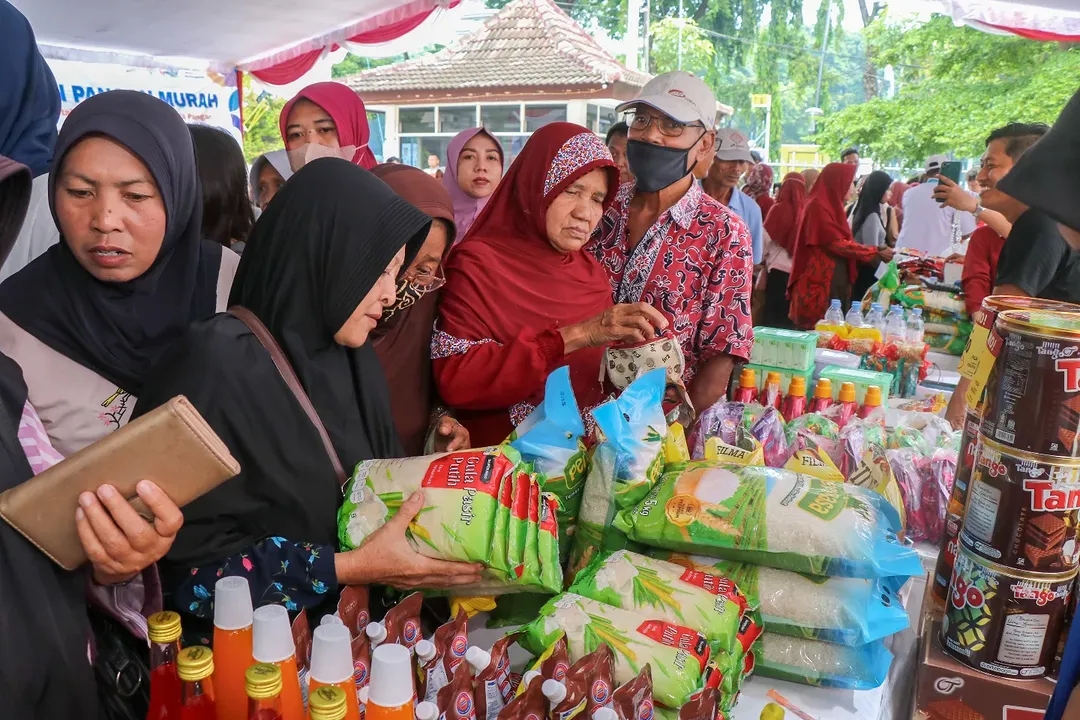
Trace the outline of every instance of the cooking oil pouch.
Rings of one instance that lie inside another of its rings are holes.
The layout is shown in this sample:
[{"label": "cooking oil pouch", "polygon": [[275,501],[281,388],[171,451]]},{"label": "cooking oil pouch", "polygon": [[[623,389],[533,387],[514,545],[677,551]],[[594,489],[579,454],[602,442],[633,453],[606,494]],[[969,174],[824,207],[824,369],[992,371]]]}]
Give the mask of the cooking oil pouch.
[{"label": "cooking oil pouch", "polygon": [[539,478],[542,490],[557,496],[559,509],[558,518],[560,550],[565,555],[569,550],[569,544],[577,524],[577,519],[589,466],[589,456],[582,440],[586,430],[571,385],[568,366],[554,370],[547,378],[544,399],[513,432],[508,440],[509,444],[520,453],[522,458],[531,463]]},{"label": "cooking oil pouch", "polygon": [[809,639],[765,633],[755,651],[756,659],[755,673],[760,676],[810,685],[851,690],[871,690],[885,683],[893,657],[881,640],[856,647],[851,647]]},{"label": "cooking oil pouch", "polygon": [[922,565],[917,552],[896,536],[902,530],[897,513],[884,498],[873,491],[843,483],[825,481],[783,470],[759,467],[720,467],[706,461],[696,461],[669,469],[654,490],[634,509],[618,513],[614,524],[634,541],[671,550],[695,553],[819,575],[873,578],[877,577],[922,575]]},{"label": "cooking oil pouch", "polygon": [[692,628],[704,634],[715,649],[734,647],[742,615],[747,606],[747,600],[728,578],[622,550],[603,558],[598,557],[576,577],[570,591],[602,603]]},{"label": "cooking oil pouch", "polygon": [[591,412],[603,439],[594,450],[592,466],[586,480],[570,561],[571,575],[587,564],[599,549],[612,550],[627,547],[625,538],[610,529],[612,520],[618,509],[631,507],[648,493],[663,472],[664,462],[664,441],[667,429],[663,406],[667,370],[659,368],[642,375],[632,382],[617,399],[604,403]]},{"label": "cooking oil pouch", "polygon": [[524,648],[533,652],[541,652],[560,633],[566,633],[571,662],[580,659],[604,642],[611,647],[615,658],[615,683],[629,682],[647,663],[656,669],[654,677],[654,696],[657,701],[670,707],[679,707],[699,688],[710,653],[709,643],[705,636],[690,628],[606,605],[573,593],[565,593],[550,600],[543,608],[538,618],[523,628],[521,643]]}]

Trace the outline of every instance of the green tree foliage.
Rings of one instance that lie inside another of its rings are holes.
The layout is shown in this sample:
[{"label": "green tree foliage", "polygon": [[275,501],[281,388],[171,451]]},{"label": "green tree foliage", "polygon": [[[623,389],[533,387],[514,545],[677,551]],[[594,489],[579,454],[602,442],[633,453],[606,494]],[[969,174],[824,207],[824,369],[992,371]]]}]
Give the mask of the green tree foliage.
[{"label": "green tree foliage", "polygon": [[894,65],[898,89],[893,97],[879,97],[859,105],[852,105],[825,117],[817,138],[827,150],[835,152],[848,145],[856,145],[880,160],[895,160],[917,165],[929,154],[954,152],[961,157],[978,157],[983,151],[988,132],[1009,122],[1052,122],[1077,87],[1080,76],[1080,46],[1030,41],[1021,38],[991,35],[966,27],[955,27],[947,17],[939,16],[922,25],[874,21],[866,31],[878,67]]},{"label": "green tree foliage", "polygon": [[713,69],[715,62],[715,47],[694,20],[686,20],[682,29],[681,50],[680,54],[680,21],[675,18],[665,18],[652,26],[652,48],[650,56],[650,71],[657,74],[679,69],[681,56],[681,69],[703,77]]},{"label": "green tree foliage", "polygon": [[283,144],[279,127],[279,115],[286,101],[264,92],[257,94],[248,86],[244,93],[244,152],[246,161],[251,163],[261,154],[282,148]]}]

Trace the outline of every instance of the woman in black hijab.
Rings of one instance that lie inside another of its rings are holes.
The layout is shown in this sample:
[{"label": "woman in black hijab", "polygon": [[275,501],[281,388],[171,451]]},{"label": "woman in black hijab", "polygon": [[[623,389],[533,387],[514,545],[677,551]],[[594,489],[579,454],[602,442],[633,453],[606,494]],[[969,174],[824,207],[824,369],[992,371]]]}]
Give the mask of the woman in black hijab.
[{"label": "woman in black hijab", "polygon": [[[3,700],[4,716],[21,720],[93,720],[98,717],[98,690],[88,655],[91,627],[87,613],[87,572],[62,570],[8,524],[0,522],[0,653],[0,696]],[[150,483],[140,483],[139,494],[158,518],[153,527],[138,517],[128,503],[113,492],[99,503],[86,493],[84,509],[76,519],[81,540],[93,566],[95,580],[106,582],[125,581],[163,555],[183,519],[178,508]],[[16,487],[60,459],[50,446],[36,413],[27,400],[27,389],[18,364],[0,353],[0,492]],[[31,172],[26,167],[0,156],[0,263],[12,248],[30,198]]]},{"label": "woman in black hijab", "polygon": [[189,130],[173,108],[146,93],[120,90],[94,95],[73,109],[60,133],[48,186],[50,206],[62,240],[0,286],[0,348],[23,367],[32,403],[39,411],[58,450],[69,455],[125,423],[149,368],[192,321],[209,317],[223,304],[239,257],[201,238],[202,210],[195,157]]},{"label": "woman in black hijab", "polygon": [[[452,585],[478,581],[478,566],[430,560],[410,550],[404,539],[405,526],[422,506],[422,496],[409,499],[400,513],[360,550],[337,554],[337,510],[342,501],[340,482],[317,429],[280,376],[269,354],[241,319],[225,314],[193,325],[156,366],[145,383],[134,416],[140,416],[178,394],[185,394],[222,438],[242,466],[241,474],[185,508],[185,526],[163,565],[168,603],[185,612],[208,619],[213,582],[225,575],[246,575],[256,604],[279,603],[290,609],[316,606],[334,596],[338,584],[381,583],[403,587]],[[298,170],[259,219],[240,264],[229,303],[245,307],[261,320],[281,347],[325,427],[340,465],[350,471],[362,459],[400,456],[400,446],[390,410],[385,379],[368,337],[384,307],[393,302],[397,272],[423,244],[431,221],[367,171],[340,159],[319,159]]]},{"label": "woman in black hijab", "polygon": [[[866,179],[852,213],[852,231],[854,239],[861,244],[879,248],[890,246],[895,242],[896,223],[891,209],[883,200],[892,183],[892,179],[886,172],[878,170],[871,173]],[[875,282],[876,263],[868,263],[860,266],[852,291],[852,301],[861,301],[866,292]]]}]

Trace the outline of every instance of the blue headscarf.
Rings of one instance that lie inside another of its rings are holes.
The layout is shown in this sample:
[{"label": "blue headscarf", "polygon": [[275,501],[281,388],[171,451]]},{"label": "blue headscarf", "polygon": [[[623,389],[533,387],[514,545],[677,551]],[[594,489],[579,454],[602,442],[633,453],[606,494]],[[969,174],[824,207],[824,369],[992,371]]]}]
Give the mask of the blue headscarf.
[{"label": "blue headscarf", "polygon": [[35,177],[48,172],[57,138],[57,125],[61,110],[59,90],[53,75],[38,49],[32,29],[26,18],[6,0],[0,0],[0,67],[3,71],[0,75],[0,154],[29,167]]}]

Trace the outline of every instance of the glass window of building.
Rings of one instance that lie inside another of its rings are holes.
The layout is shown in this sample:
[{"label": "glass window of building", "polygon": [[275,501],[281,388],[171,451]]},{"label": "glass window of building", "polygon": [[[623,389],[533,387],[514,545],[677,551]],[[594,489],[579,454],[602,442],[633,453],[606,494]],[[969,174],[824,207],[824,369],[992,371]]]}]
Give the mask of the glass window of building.
[{"label": "glass window of building", "polygon": [[525,131],[531,133],[550,123],[563,121],[567,121],[567,108],[566,104],[549,104],[542,105],[526,105],[526,124]]},{"label": "glass window of building", "polygon": [[494,133],[517,133],[522,132],[521,121],[521,105],[481,105],[481,124]]},{"label": "glass window of building", "polygon": [[439,106],[439,133],[455,133],[477,126],[477,120],[476,105],[468,105],[464,106]]},{"label": "glass window of building", "polygon": [[411,133],[436,133],[435,120],[435,107],[401,107],[398,112],[399,116],[399,130],[402,134]]}]

